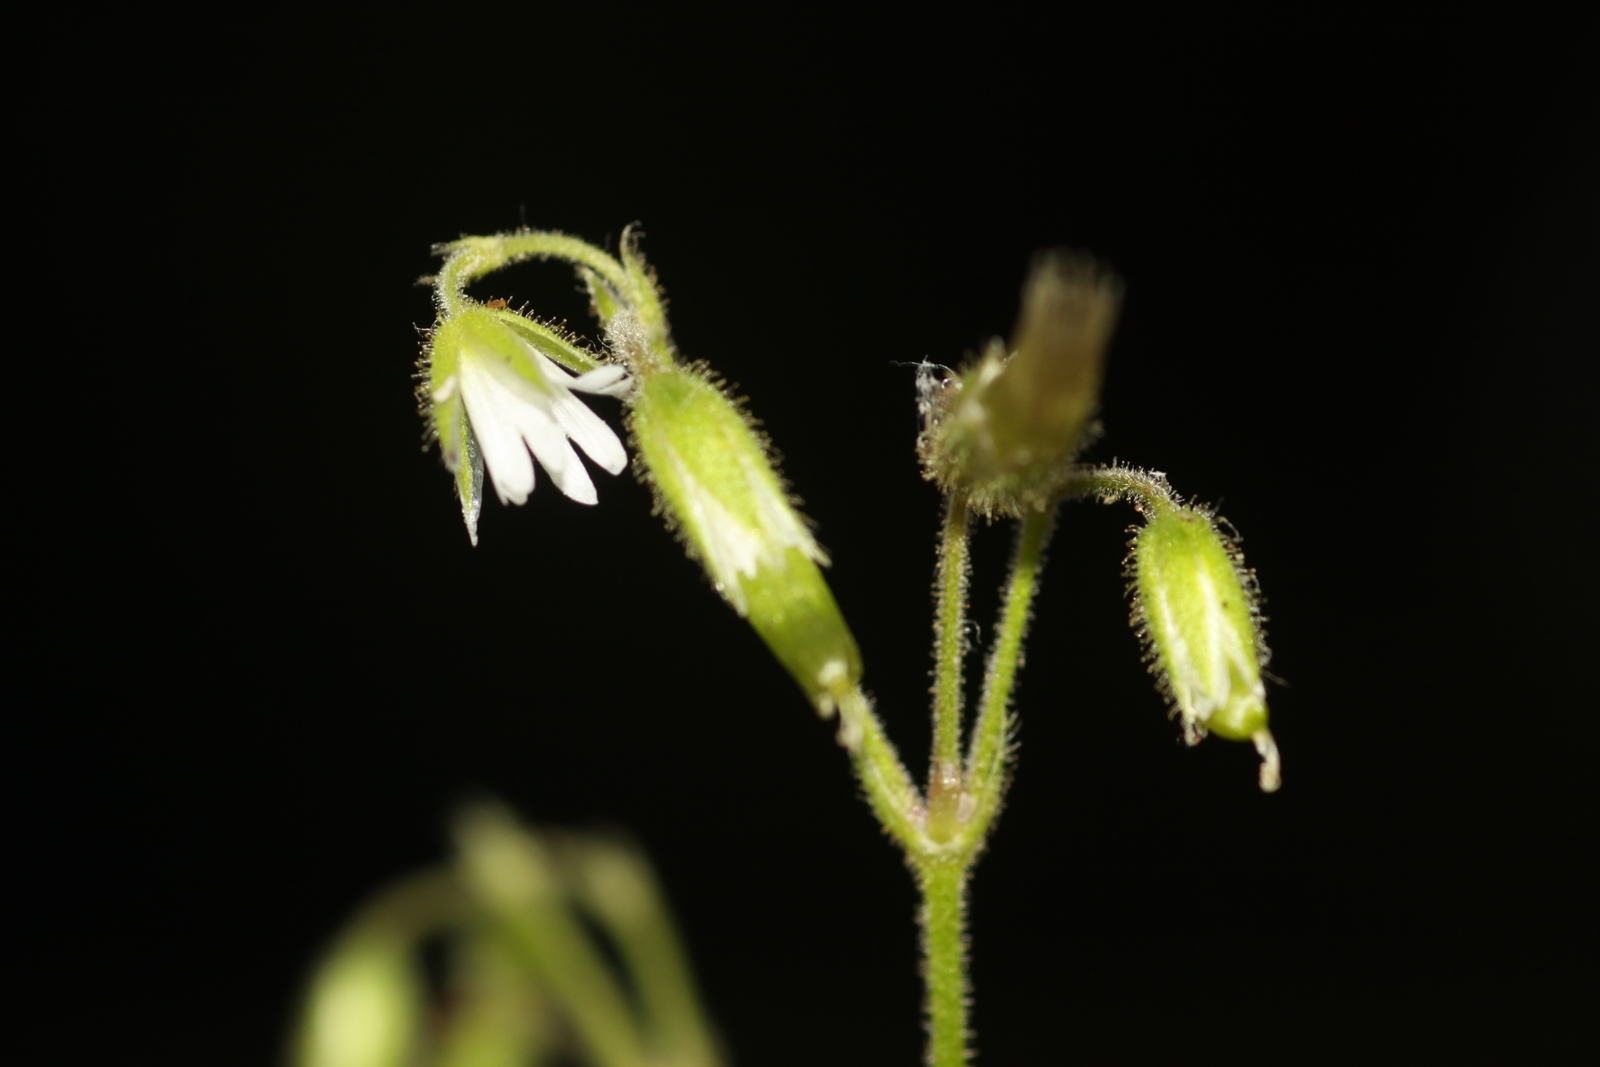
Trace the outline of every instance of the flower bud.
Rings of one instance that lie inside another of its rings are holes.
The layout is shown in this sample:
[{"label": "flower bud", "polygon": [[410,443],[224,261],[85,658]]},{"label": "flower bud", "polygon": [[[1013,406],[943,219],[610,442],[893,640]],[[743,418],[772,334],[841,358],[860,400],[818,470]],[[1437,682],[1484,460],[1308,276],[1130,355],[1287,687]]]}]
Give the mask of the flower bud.
[{"label": "flower bud", "polygon": [[672,364],[638,376],[628,415],[637,455],[654,488],[658,506],[731,607],[747,619],[825,717],[860,679],[861,665],[858,648],[819,569],[827,560],[792,502],[749,420],[720,388],[700,372]]},{"label": "flower bud", "polygon": [[1069,464],[1088,438],[1099,396],[1104,358],[1120,310],[1121,285],[1114,275],[1086,257],[1054,252],[1037,257],[1024,290],[1021,310],[1008,355],[997,341],[955,388],[946,391],[920,446],[929,476],[949,489],[964,489],[979,512],[1017,514],[1045,503],[1067,477]]},{"label": "flower bud", "polygon": [[410,947],[404,940],[375,931],[357,930],[346,936],[321,965],[313,981],[299,1032],[294,1067],[405,1067],[412,1062],[422,1016],[422,987],[408,954]]},{"label": "flower bud", "polygon": [[1254,577],[1242,567],[1242,557],[1217,529],[1208,515],[1190,508],[1159,506],[1135,538],[1132,565],[1135,593],[1134,622],[1148,643],[1152,669],[1183,723],[1186,741],[1195,745],[1208,731],[1228,739],[1253,741],[1262,756],[1261,788],[1270,793],[1280,782],[1278,753],[1267,725],[1267,710],[1261,672],[1267,653],[1259,624]]}]

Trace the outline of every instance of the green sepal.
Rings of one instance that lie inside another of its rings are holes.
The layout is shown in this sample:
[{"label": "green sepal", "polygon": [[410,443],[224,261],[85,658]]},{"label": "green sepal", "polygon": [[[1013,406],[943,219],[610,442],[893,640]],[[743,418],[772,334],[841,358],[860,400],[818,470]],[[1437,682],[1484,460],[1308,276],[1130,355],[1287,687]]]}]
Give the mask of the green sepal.
[{"label": "green sepal", "polygon": [[[463,411],[455,421],[459,428],[460,436],[459,449],[463,462],[459,462],[455,470],[455,482],[471,544],[476,547],[478,540],[478,526],[483,500],[484,464],[475,434]],[[459,397],[455,401],[460,408]]]},{"label": "green sepal", "polygon": [[539,322],[507,308],[486,308],[492,315],[514,333],[553,361],[579,374],[596,369],[603,364],[576,342],[575,338],[557,326]]},{"label": "green sepal", "polygon": [[827,561],[791,500],[746,414],[701,371],[673,366],[638,377],[628,416],[637,462],[655,490],[658,507],[729,604],[753,626],[819,709],[826,715],[860,678],[861,664],[858,648],[816,564]]},{"label": "green sepal", "polygon": [[614,288],[610,285],[595,271],[589,268],[579,266],[578,272],[590,297],[591,303],[591,311],[602,326],[608,325],[623,305],[623,299]]},{"label": "green sepal", "polygon": [[818,566],[797,548],[787,549],[780,565],[765,567],[741,582],[741,592],[747,605],[747,620],[824,716],[829,716],[862,677],[862,665],[859,649]]},{"label": "green sepal", "polygon": [[1232,740],[1256,740],[1267,731],[1267,709],[1261,671],[1267,653],[1258,622],[1254,582],[1236,552],[1205,513],[1189,508],[1168,507],[1156,511],[1135,538],[1133,563],[1137,589],[1135,618],[1149,644],[1153,667],[1194,742],[1207,731]]},{"label": "green sepal", "polygon": [[817,558],[823,557],[767,457],[765,446],[744,415],[717,385],[695,370],[675,367],[645,376],[637,383],[628,418],[641,464],[655,488],[662,511],[685,538],[692,553],[705,565],[719,591],[743,613],[737,578],[753,559],[775,560],[791,545]]},{"label": "green sepal", "polygon": [[1052,252],[1038,257],[1024,290],[1021,312],[1009,349],[997,340],[953,388],[941,389],[918,448],[928,477],[948,490],[965,492],[971,507],[982,514],[1019,516],[1048,505],[1072,481],[1072,460],[1095,433],[1093,415],[1098,404],[1104,359],[1120,308],[1121,282],[1088,258]]},{"label": "green sepal", "polygon": [[460,357],[469,350],[478,359],[498,361],[508,366],[520,377],[542,392],[548,390],[543,373],[533,360],[522,337],[498,317],[496,310],[473,304],[446,318],[437,328],[433,341],[435,367],[434,381],[442,384],[446,377],[439,368],[441,357],[450,358],[452,372],[458,370]]},{"label": "green sepal", "polygon": [[458,377],[461,353],[456,338],[447,332],[444,345],[439,344],[437,331],[424,359],[427,382],[419,394],[432,439],[437,439],[444,464],[453,475],[465,522],[473,545],[477,544],[477,524],[481,512],[484,471],[483,460],[463,402]]}]

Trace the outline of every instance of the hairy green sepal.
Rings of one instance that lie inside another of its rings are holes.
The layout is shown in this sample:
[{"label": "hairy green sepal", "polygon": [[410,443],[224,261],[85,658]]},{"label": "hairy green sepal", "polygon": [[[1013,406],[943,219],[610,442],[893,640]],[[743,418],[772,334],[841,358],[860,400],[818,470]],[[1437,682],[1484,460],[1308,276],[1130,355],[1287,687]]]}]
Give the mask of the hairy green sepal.
[{"label": "hairy green sepal", "polygon": [[1230,740],[1253,740],[1272,766],[1263,766],[1263,788],[1276,788],[1276,750],[1267,727],[1267,709],[1261,671],[1267,653],[1259,627],[1254,583],[1238,554],[1205,513],[1192,508],[1169,507],[1157,508],[1135,538],[1133,567],[1137,593],[1135,617],[1149,643],[1154,668],[1185,727],[1186,737],[1193,744],[1208,732]]},{"label": "hairy green sepal", "polygon": [[982,514],[1020,516],[1048,505],[1071,480],[1071,462],[1092,434],[1106,351],[1120,311],[1121,282],[1087,257],[1057,252],[1039,256],[1024,288],[1021,311],[1009,349],[996,340],[976,366],[942,392],[919,446],[927,475],[950,491],[964,492],[972,508]]},{"label": "hairy green sepal", "polygon": [[695,369],[669,365],[642,373],[630,403],[629,424],[640,467],[656,490],[658,505],[727,602],[750,623],[823,713],[828,715],[861,677],[859,650],[820,571],[827,558],[798,513],[750,422],[719,386]]}]

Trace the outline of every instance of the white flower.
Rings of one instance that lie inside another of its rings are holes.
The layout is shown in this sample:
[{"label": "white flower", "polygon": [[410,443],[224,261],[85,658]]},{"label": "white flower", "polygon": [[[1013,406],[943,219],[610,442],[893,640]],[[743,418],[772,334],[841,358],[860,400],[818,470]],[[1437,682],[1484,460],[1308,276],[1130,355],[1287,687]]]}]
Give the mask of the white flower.
[{"label": "white flower", "polygon": [[543,390],[499,360],[464,352],[458,374],[461,394],[491,480],[502,503],[523,504],[535,486],[534,457],[567,497],[590,506],[598,501],[594,485],[568,438],[608,473],[618,474],[626,464],[626,452],[614,431],[572,393],[614,395],[626,385],[622,366],[610,365],[573,377],[529,346],[529,357],[543,377]]},{"label": "white flower", "polygon": [[[469,470],[482,462],[502,503],[522,505],[536,486],[535,458],[565,496],[590,506],[598,501],[594,484],[571,444],[576,443],[600,468],[617,475],[628,460],[617,434],[573,392],[621,396],[631,385],[621,364],[607,364],[574,376],[503,324],[470,312],[451,321],[436,335],[432,353],[433,386],[431,398],[447,466],[458,475],[465,517],[474,544],[481,470]],[[465,407],[465,425],[460,420],[460,408]],[[447,434],[447,427],[459,427],[456,434]]]}]

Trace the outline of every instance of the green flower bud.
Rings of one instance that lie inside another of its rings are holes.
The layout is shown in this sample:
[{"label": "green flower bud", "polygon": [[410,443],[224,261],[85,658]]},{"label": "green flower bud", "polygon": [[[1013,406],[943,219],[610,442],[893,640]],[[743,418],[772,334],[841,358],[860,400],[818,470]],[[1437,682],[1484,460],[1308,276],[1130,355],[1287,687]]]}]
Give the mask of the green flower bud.
[{"label": "green flower bud", "polygon": [[946,488],[967,491],[972,506],[980,512],[1018,515],[1047,503],[1069,477],[1071,461],[1092,434],[1092,419],[1098,402],[1105,354],[1119,314],[1122,288],[1116,277],[1089,258],[1057,252],[1038,256],[1028,279],[1009,352],[996,341],[978,364],[929,406],[930,424],[919,444],[927,474]]},{"label": "green flower bud", "polygon": [[1147,643],[1153,671],[1183,724],[1186,740],[1193,745],[1209,732],[1230,740],[1253,740],[1262,757],[1261,788],[1269,793],[1280,785],[1278,750],[1267,727],[1267,709],[1261,671],[1268,655],[1261,630],[1253,575],[1244,568],[1240,552],[1218,531],[1210,516],[1198,510],[1164,505],[1152,506],[1150,518],[1135,538],[1132,565],[1135,595],[1133,619]]},{"label": "green flower bud", "polygon": [[309,983],[297,1025],[291,1063],[296,1067],[408,1067],[414,1063],[429,1020],[425,1002],[426,990],[417,955],[425,940],[460,921],[463,899],[457,881],[447,870],[423,871],[392,884],[363,907],[321,959]]},{"label": "green flower bud", "polygon": [[861,677],[859,650],[820,571],[827,558],[795,508],[749,419],[704,372],[675,365],[660,365],[636,376],[628,420],[640,466],[655,489],[658,507],[730,605],[751,624],[825,717],[830,714]]},{"label": "green flower bud", "polygon": [[422,1016],[422,985],[408,954],[410,947],[404,940],[368,930],[357,930],[346,936],[321,965],[313,981],[299,1033],[294,1064],[298,1067],[405,1067],[412,1062]]}]

